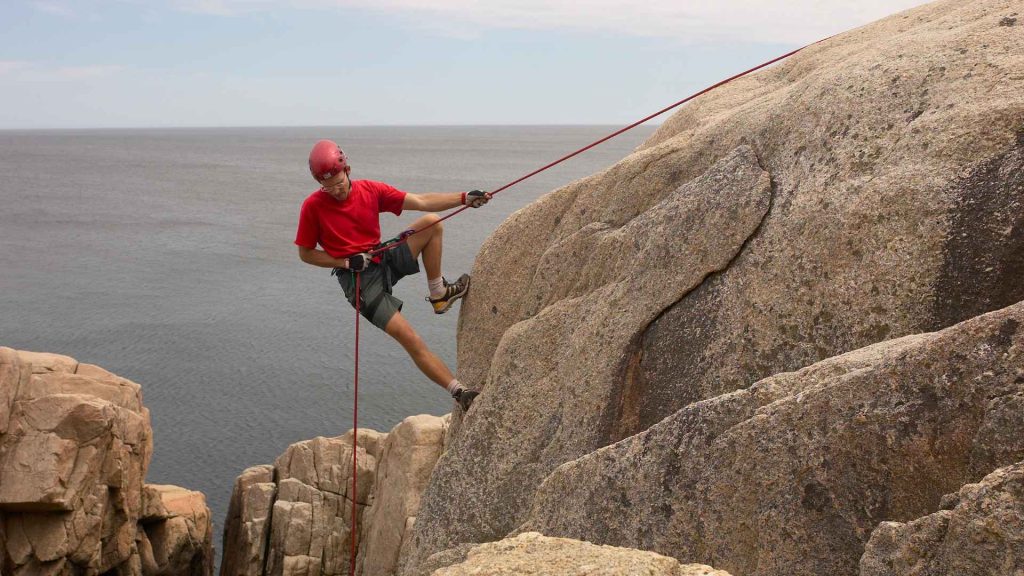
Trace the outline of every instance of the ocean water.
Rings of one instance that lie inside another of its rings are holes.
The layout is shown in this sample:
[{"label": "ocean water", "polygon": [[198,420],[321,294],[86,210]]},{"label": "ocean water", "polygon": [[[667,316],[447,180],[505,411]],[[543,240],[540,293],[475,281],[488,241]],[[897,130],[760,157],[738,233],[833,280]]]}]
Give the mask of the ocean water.
[{"label": "ocean water", "polygon": [[[381,180],[410,192],[494,189],[617,129],[610,126],[489,126],[31,131],[0,131],[0,346],[65,354],[103,367],[142,385],[144,403],[151,411],[156,448],[146,481],[179,485],[205,493],[213,515],[217,550],[234,478],[246,467],[272,462],[289,444],[318,436],[335,436],[351,428],[354,314],[328,270],[302,264],[293,243],[299,205],[316,187],[306,168],[307,151],[318,138],[337,139],[351,159],[353,178]],[[553,189],[603,169],[627,155],[655,129],[643,125],[501,193],[483,209],[468,211],[445,222],[444,272],[450,279],[470,270],[482,241],[510,214]],[[396,342],[364,321],[361,328],[360,425],[386,432],[406,416],[423,413],[441,415],[452,410],[451,398],[421,375]],[[394,291],[405,302],[404,313],[434,351],[454,369],[458,308],[438,317],[424,301],[426,282],[423,274],[404,278]],[[381,215],[382,234],[390,238],[421,214],[407,211],[400,217]]]}]

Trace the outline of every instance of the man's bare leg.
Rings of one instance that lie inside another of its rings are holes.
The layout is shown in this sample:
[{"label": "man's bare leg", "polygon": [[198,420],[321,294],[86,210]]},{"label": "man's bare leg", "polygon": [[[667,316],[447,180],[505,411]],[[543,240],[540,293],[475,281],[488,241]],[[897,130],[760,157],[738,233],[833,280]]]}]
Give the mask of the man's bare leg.
[{"label": "man's bare leg", "polygon": [[[478,392],[466,389],[455,379],[448,368],[426,345],[400,313],[396,313],[386,326],[385,331],[401,343],[423,373],[451,394],[463,409],[468,411]],[[443,235],[443,224],[439,222],[440,217],[434,214],[428,214],[413,222],[411,228],[422,231],[409,238],[408,245],[413,258],[421,257],[431,290],[435,280],[440,285]],[[452,303],[450,299],[441,313]],[[461,289],[463,294],[468,286]],[[439,311],[435,303],[435,312]],[[462,295],[457,293],[453,298]]]},{"label": "man's bare leg", "polygon": [[[439,220],[439,216],[431,213],[420,217],[412,223],[411,228],[423,231],[410,237],[408,241],[408,246],[414,258],[419,258],[422,254],[422,260],[425,270],[428,279],[440,278],[442,274],[441,269],[443,234],[443,223],[430,224]],[[426,225],[431,227],[425,229]]]},{"label": "man's bare leg", "polygon": [[385,332],[397,340],[409,354],[418,368],[430,379],[446,390],[448,385],[454,378],[451,372],[441,359],[429,349],[425,343],[400,312],[396,312],[386,325]]}]

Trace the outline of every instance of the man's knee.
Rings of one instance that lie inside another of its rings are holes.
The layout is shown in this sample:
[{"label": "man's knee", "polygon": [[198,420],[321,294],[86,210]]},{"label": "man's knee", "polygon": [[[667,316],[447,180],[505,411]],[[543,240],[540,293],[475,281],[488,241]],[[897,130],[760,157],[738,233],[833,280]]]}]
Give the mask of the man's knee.
[{"label": "man's knee", "polygon": [[440,234],[442,232],[444,225],[439,215],[432,213],[428,213],[422,217],[423,225],[426,226],[430,226],[429,230],[436,234]]},{"label": "man's knee", "polygon": [[443,223],[438,215],[431,213],[423,216],[418,219],[412,224],[412,228],[422,232],[411,237],[408,244],[413,256],[418,258],[427,245],[433,240],[442,236],[443,227]]},{"label": "man's knee", "polygon": [[423,341],[409,323],[397,312],[389,321],[386,326],[385,331],[410,351],[424,347]]}]

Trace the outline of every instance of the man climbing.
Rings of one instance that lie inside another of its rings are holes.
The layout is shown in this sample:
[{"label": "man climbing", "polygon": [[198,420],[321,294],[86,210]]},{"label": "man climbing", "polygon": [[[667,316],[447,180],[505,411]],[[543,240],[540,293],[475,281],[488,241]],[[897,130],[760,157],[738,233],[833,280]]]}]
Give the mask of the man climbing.
[{"label": "man climbing", "polygon": [[[350,304],[355,305],[355,285],[352,271],[360,274],[360,313],[399,342],[426,376],[449,392],[463,410],[467,412],[478,393],[462,386],[442,360],[431,351],[401,313],[403,302],[392,295],[392,287],[402,277],[420,272],[417,258],[421,257],[426,271],[429,294],[426,299],[437,314],[443,313],[468,292],[470,276],[464,273],[455,283],[448,283],[441,274],[442,237],[443,229],[436,212],[460,206],[480,207],[488,202],[492,195],[482,191],[414,194],[401,191],[381,182],[349,179],[351,168],[342,149],[331,140],[320,140],[313,148],[309,156],[310,171],[321,187],[306,198],[301,208],[295,243],[302,261],[315,266],[332,268]],[[396,247],[373,256],[367,254],[380,244],[379,213],[389,212],[399,215],[405,209],[429,212],[412,223],[412,230],[423,230]]]}]

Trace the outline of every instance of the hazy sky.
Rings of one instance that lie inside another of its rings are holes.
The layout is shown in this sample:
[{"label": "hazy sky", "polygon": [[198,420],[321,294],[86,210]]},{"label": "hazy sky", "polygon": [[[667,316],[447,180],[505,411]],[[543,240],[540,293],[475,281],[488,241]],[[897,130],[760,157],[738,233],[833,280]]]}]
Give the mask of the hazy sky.
[{"label": "hazy sky", "polygon": [[918,4],[921,0],[701,0],[167,0],[1,0],[0,5],[0,128],[481,124],[628,123],[664,107],[709,84],[796,47]]}]

